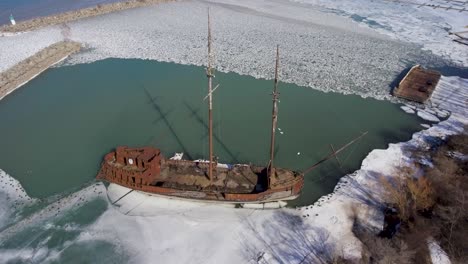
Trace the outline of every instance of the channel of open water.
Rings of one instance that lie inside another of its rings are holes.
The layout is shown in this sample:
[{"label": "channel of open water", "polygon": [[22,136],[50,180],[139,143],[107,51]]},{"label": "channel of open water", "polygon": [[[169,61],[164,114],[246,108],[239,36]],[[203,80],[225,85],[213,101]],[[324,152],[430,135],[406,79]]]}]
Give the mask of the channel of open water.
[{"label": "channel of open water", "polygon": [[[138,147],[148,145],[160,148],[167,158],[178,152],[184,152],[187,159],[207,158],[207,102],[203,100],[207,91],[207,84],[204,68],[145,60],[106,59],[92,63],[54,68],[48,70],[2,100],[0,104],[0,168],[19,180],[30,196],[43,198],[72,190],[94,179],[104,155],[116,146],[125,145]],[[330,153],[330,143],[337,149],[365,131],[370,132],[363,139],[339,155],[341,166],[333,158],[306,176],[306,182],[302,195],[292,205],[312,204],[321,196],[332,191],[340,177],[359,168],[362,160],[374,148],[386,148],[388,143],[408,140],[414,132],[422,129],[419,117],[402,112],[398,104],[350,95],[320,92],[293,84],[279,83],[280,96],[277,141],[276,165],[297,170],[304,170]],[[214,151],[222,163],[250,163],[264,165],[268,162],[271,125],[272,91],[273,81],[235,74],[217,72],[215,82],[219,87],[214,94]]]}]

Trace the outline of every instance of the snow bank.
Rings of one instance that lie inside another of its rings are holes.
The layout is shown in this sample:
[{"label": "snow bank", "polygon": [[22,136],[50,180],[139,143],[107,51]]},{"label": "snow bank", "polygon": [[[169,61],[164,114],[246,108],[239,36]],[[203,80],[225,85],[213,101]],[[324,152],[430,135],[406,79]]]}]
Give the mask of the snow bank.
[{"label": "snow bank", "polygon": [[431,239],[427,242],[431,260],[433,264],[451,264],[451,262],[445,251],[443,250],[437,242],[432,239]]}]

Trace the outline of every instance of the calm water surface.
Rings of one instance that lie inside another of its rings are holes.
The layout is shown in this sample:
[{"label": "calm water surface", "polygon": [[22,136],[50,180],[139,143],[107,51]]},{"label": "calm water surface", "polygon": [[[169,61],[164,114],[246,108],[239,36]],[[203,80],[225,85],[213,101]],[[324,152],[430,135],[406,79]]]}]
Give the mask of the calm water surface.
[{"label": "calm water surface", "polygon": [[[90,64],[84,64],[50,69],[1,101],[0,106],[0,168],[19,180],[30,196],[42,198],[77,188],[81,185],[93,180],[99,168],[103,155],[119,145],[139,146],[150,145],[160,148],[167,157],[183,150],[187,158],[202,158],[207,156],[206,109],[206,79],[203,67],[189,66],[140,60],[107,59]],[[362,160],[374,148],[386,148],[388,143],[408,140],[414,132],[421,129],[419,117],[403,113],[397,104],[354,96],[320,92],[291,84],[280,83],[280,97],[276,165],[302,171],[329,153],[331,143],[337,149],[364,131],[370,131],[364,139],[341,154],[342,168],[332,159],[306,176],[306,184],[302,195],[294,204],[310,204],[323,195],[331,191],[340,177],[359,168]],[[267,164],[268,159],[271,119],[271,93],[273,82],[230,73],[217,73],[215,82],[221,84],[214,97],[214,110],[215,152],[221,162]]]}]

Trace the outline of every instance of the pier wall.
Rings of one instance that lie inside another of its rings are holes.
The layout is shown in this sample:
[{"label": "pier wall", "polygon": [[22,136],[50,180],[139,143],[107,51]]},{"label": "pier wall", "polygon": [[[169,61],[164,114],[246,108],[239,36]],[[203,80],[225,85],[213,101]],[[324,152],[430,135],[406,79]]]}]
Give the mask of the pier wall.
[{"label": "pier wall", "polygon": [[0,100],[10,93],[12,92],[47,69],[51,66],[61,61],[73,53],[78,52],[81,48],[81,44],[76,42],[66,41],[62,41],[49,46],[41,50],[32,56],[20,62],[4,72],[0,73]]}]

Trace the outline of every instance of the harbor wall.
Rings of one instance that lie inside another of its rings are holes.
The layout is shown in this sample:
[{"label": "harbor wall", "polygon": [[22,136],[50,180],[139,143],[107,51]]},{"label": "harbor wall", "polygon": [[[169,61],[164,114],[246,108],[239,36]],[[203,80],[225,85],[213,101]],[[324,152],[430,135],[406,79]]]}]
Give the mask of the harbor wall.
[{"label": "harbor wall", "polygon": [[32,56],[18,63],[9,69],[1,73],[0,74],[0,100],[50,67],[55,64],[63,60],[73,53],[78,52],[81,48],[81,44],[77,42],[63,41],[51,45],[41,50]]}]

